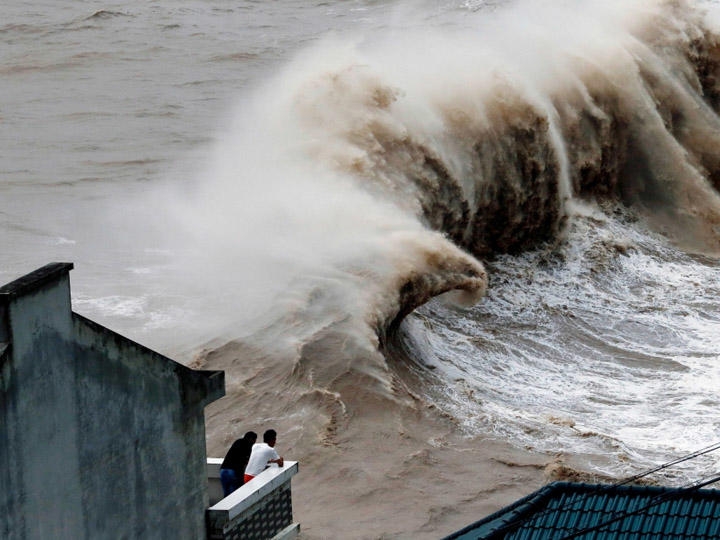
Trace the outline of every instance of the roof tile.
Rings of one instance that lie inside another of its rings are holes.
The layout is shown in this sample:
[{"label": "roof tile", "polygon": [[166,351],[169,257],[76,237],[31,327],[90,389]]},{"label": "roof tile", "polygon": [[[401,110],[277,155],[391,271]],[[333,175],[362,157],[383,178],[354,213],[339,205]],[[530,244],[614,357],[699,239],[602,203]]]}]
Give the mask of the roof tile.
[{"label": "roof tile", "polygon": [[595,538],[604,540],[686,538],[720,538],[720,491],[664,487],[599,485],[558,482],[549,485],[504,509],[447,537],[446,540],[473,540],[483,538],[493,539],[532,540],[559,539],[579,533],[576,537],[588,540]]}]

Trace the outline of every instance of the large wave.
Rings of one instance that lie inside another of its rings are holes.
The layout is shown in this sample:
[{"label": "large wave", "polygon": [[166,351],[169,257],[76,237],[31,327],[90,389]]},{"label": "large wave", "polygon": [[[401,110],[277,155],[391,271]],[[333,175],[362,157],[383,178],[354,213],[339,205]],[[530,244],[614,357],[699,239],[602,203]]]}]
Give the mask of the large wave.
[{"label": "large wave", "polygon": [[[558,12],[542,6],[540,27],[516,20],[538,14],[512,11],[491,23],[502,30],[502,36],[484,26],[451,39],[430,33],[418,39],[411,54],[421,56],[423,63],[407,69],[401,60],[409,51],[389,55],[398,65],[376,65],[356,49],[339,63],[302,81],[293,91],[294,113],[306,136],[305,149],[315,159],[353,178],[356,184],[393,202],[477,257],[518,251],[556,237],[577,199],[613,199],[640,208],[693,248],[717,251],[718,187],[718,90],[717,85],[718,39],[704,15],[685,2],[646,2],[620,8],[581,3],[557,21]],[[385,50],[408,44],[382,43],[369,48]]]},{"label": "large wave", "polygon": [[[475,303],[485,292],[488,278],[481,260],[558,240],[580,206],[605,201],[629,206],[660,232],[690,251],[720,252],[720,155],[719,84],[720,37],[711,6],[675,1],[581,2],[570,5],[515,4],[492,13],[464,13],[451,35],[409,20],[401,31],[359,38],[329,37],[303,53],[242,106],[201,186],[182,213],[188,240],[202,246],[201,259],[213,258],[234,271],[213,281],[219,289],[246,291],[241,303],[249,314],[245,339],[257,351],[291,360],[292,373],[273,364],[266,377],[285,381],[286,391],[333,401],[344,412],[350,401],[367,404],[369,394],[402,401],[407,381],[380,351],[394,346],[394,332],[407,314],[439,294],[459,303]],[[237,292],[228,304],[237,309]],[[269,310],[266,298],[276,295]]]}]

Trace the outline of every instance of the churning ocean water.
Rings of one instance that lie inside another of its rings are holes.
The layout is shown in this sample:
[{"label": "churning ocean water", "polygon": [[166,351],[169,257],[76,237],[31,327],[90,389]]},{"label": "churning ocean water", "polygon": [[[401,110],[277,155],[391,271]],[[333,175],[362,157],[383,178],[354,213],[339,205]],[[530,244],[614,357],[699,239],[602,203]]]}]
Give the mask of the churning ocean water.
[{"label": "churning ocean water", "polygon": [[[620,478],[720,441],[720,195],[720,18],[713,2],[508,2],[448,0],[444,2],[153,1],[10,2],[0,21],[0,194],[0,278],[5,283],[50,261],[72,261],[73,309],[162,352],[189,361],[196,347],[238,337],[263,346],[296,348],[312,342],[322,329],[335,326],[369,348],[380,348],[388,361],[407,361],[423,383],[422,390],[469,433],[493,435],[521,447],[583,456],[589,468]],[[681,484],[714,473],[720,461],[711,455],[666,472],[666,480]],[[372,366],[357,366],[357,371],[381,379]]]}]

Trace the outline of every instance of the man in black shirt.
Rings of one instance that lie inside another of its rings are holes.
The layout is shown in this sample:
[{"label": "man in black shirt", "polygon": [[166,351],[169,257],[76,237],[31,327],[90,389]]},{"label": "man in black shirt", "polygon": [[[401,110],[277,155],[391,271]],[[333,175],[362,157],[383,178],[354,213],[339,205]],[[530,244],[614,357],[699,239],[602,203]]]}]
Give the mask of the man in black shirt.
[{"label": "man in black shirt", "polygon": [[224,497],[226,497],[241,486],[244,482],[244,472],[250,456],[252,448],[257,439],[257,434],[249,430],[242,438],[236,440],[232,445],[226,455],[221,465],[220,472],[220,478],[223,489]]}]

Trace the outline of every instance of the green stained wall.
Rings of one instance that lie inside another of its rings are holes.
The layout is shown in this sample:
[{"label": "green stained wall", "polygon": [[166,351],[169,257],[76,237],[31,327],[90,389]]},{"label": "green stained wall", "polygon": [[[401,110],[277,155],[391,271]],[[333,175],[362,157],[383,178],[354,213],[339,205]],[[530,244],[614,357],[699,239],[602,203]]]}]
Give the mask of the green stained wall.
[{"label": "green stained wall", "polygon": [[205,537],[204,511],[207,506],[204,421],[203,406],[224,394],[222,372],[195,372],[70,311],[69,265],[54,264],[27,276],[24,283],[14,282],[0,289],[0,537],[9,539],[62,538],[159,538],[196,539]]}]

